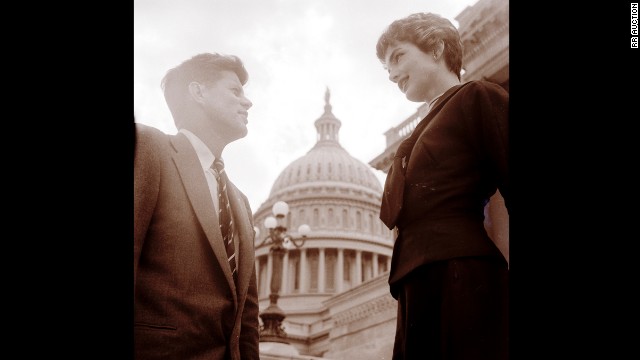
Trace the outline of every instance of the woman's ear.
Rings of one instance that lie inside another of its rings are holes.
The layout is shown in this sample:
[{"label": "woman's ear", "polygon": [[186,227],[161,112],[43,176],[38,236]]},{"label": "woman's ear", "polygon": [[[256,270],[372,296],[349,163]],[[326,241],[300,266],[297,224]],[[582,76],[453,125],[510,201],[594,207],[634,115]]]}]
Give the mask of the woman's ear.
[{"label": "woman's ear", "polygon": [[438,40],[438,41],[433,50],[433,54],[434,58],[436,61],[441,58],[442,55],[444,50],[444,43],[442,40]]}]

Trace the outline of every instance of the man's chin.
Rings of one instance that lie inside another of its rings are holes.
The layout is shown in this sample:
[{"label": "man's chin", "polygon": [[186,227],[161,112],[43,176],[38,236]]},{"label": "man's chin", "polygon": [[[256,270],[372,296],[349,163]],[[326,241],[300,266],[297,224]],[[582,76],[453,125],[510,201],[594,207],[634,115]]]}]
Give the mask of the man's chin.
[{"label": "man's chin", "polygon": [[248,129],[246,126],[242,126],[242,129],[238,129],[238,130],[236,133],[236,140],[239,139],[246,137],[248,133]]}]

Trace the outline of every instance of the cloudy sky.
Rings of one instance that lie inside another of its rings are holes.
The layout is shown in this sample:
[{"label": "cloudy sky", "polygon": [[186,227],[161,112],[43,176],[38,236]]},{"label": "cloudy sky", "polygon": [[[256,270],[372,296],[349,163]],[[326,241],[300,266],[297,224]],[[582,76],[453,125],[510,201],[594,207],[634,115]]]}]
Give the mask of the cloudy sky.
[{"label": "cloudy sky", "polygon": [[[239,55],[250,75],[244,92],[253,103],[248,119],[248,135],[228,145],[223,153],[229,177],[248,197],[254,212],[268,199],[272,184],[287,165],[306,154],[315,144],[317,133],[313,122],[323,114],[325,88],[330,88],[333,113],[341,122],[340,143],[352,156],[367,164],[386,148],[384,132],[414,113],[421,104],[408,101],[388,76],[375,54],[375,46],[380,33],[394,20],[416,12],[434,12],[448,18],[457,26],[456,16],[468,6],[475,4],[476,0],[134,0],[134,114],[137,122],[153,126],[169,134],[178,132],[163,97],[160,82],[166,71],[194,55],[204,52],[217,52]],[[371,168],[383,184],[386,175]]]}]

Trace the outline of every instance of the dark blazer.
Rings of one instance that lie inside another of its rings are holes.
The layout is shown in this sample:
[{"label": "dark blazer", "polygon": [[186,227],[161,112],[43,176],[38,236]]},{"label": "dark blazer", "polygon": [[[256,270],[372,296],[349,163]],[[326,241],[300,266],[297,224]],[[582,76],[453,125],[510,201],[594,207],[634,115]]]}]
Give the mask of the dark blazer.
[{"label": "dark blazer", "polygon": [[472,81],[451,88],[444,93],[431,110],[420,122],[409,138],[403,141],[396,152],[385,183],[380,215],[381,220],[391,229],[397,226],[398,234],[394,244],[389,281],[395,297],[395,283],[417,267],[431,262],[466,256],[489,256],[507,262],[486,232],[484,225],[484,207],[498,188],[509,207],[508,141],[508,93],[498,85],[485,81]]},{"label": "dark blazer", "polygon": [[248,198],[229,181],[228,186],[230,202],[239,238],[238,271],[238,287],[234,285],[214,207],[205,177],[195,151],[184,134],[168,135],[152,127],[136,124],[136,140],[134,166],[134,348],[136,359],[225,359],[244,360],[259,359],[258,302],[255,267],[253,218]]}]

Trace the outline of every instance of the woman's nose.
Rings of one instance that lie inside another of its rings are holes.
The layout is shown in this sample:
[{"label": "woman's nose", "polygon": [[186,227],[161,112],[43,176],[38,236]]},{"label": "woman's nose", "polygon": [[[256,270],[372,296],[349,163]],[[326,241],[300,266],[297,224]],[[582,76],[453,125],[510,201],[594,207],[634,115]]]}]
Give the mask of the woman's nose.
[{"label": "woman's nose", "polygon": [[395,83],[398,81],[398,76],[397,72],[391,69],[389,69],[389,80]]}]

